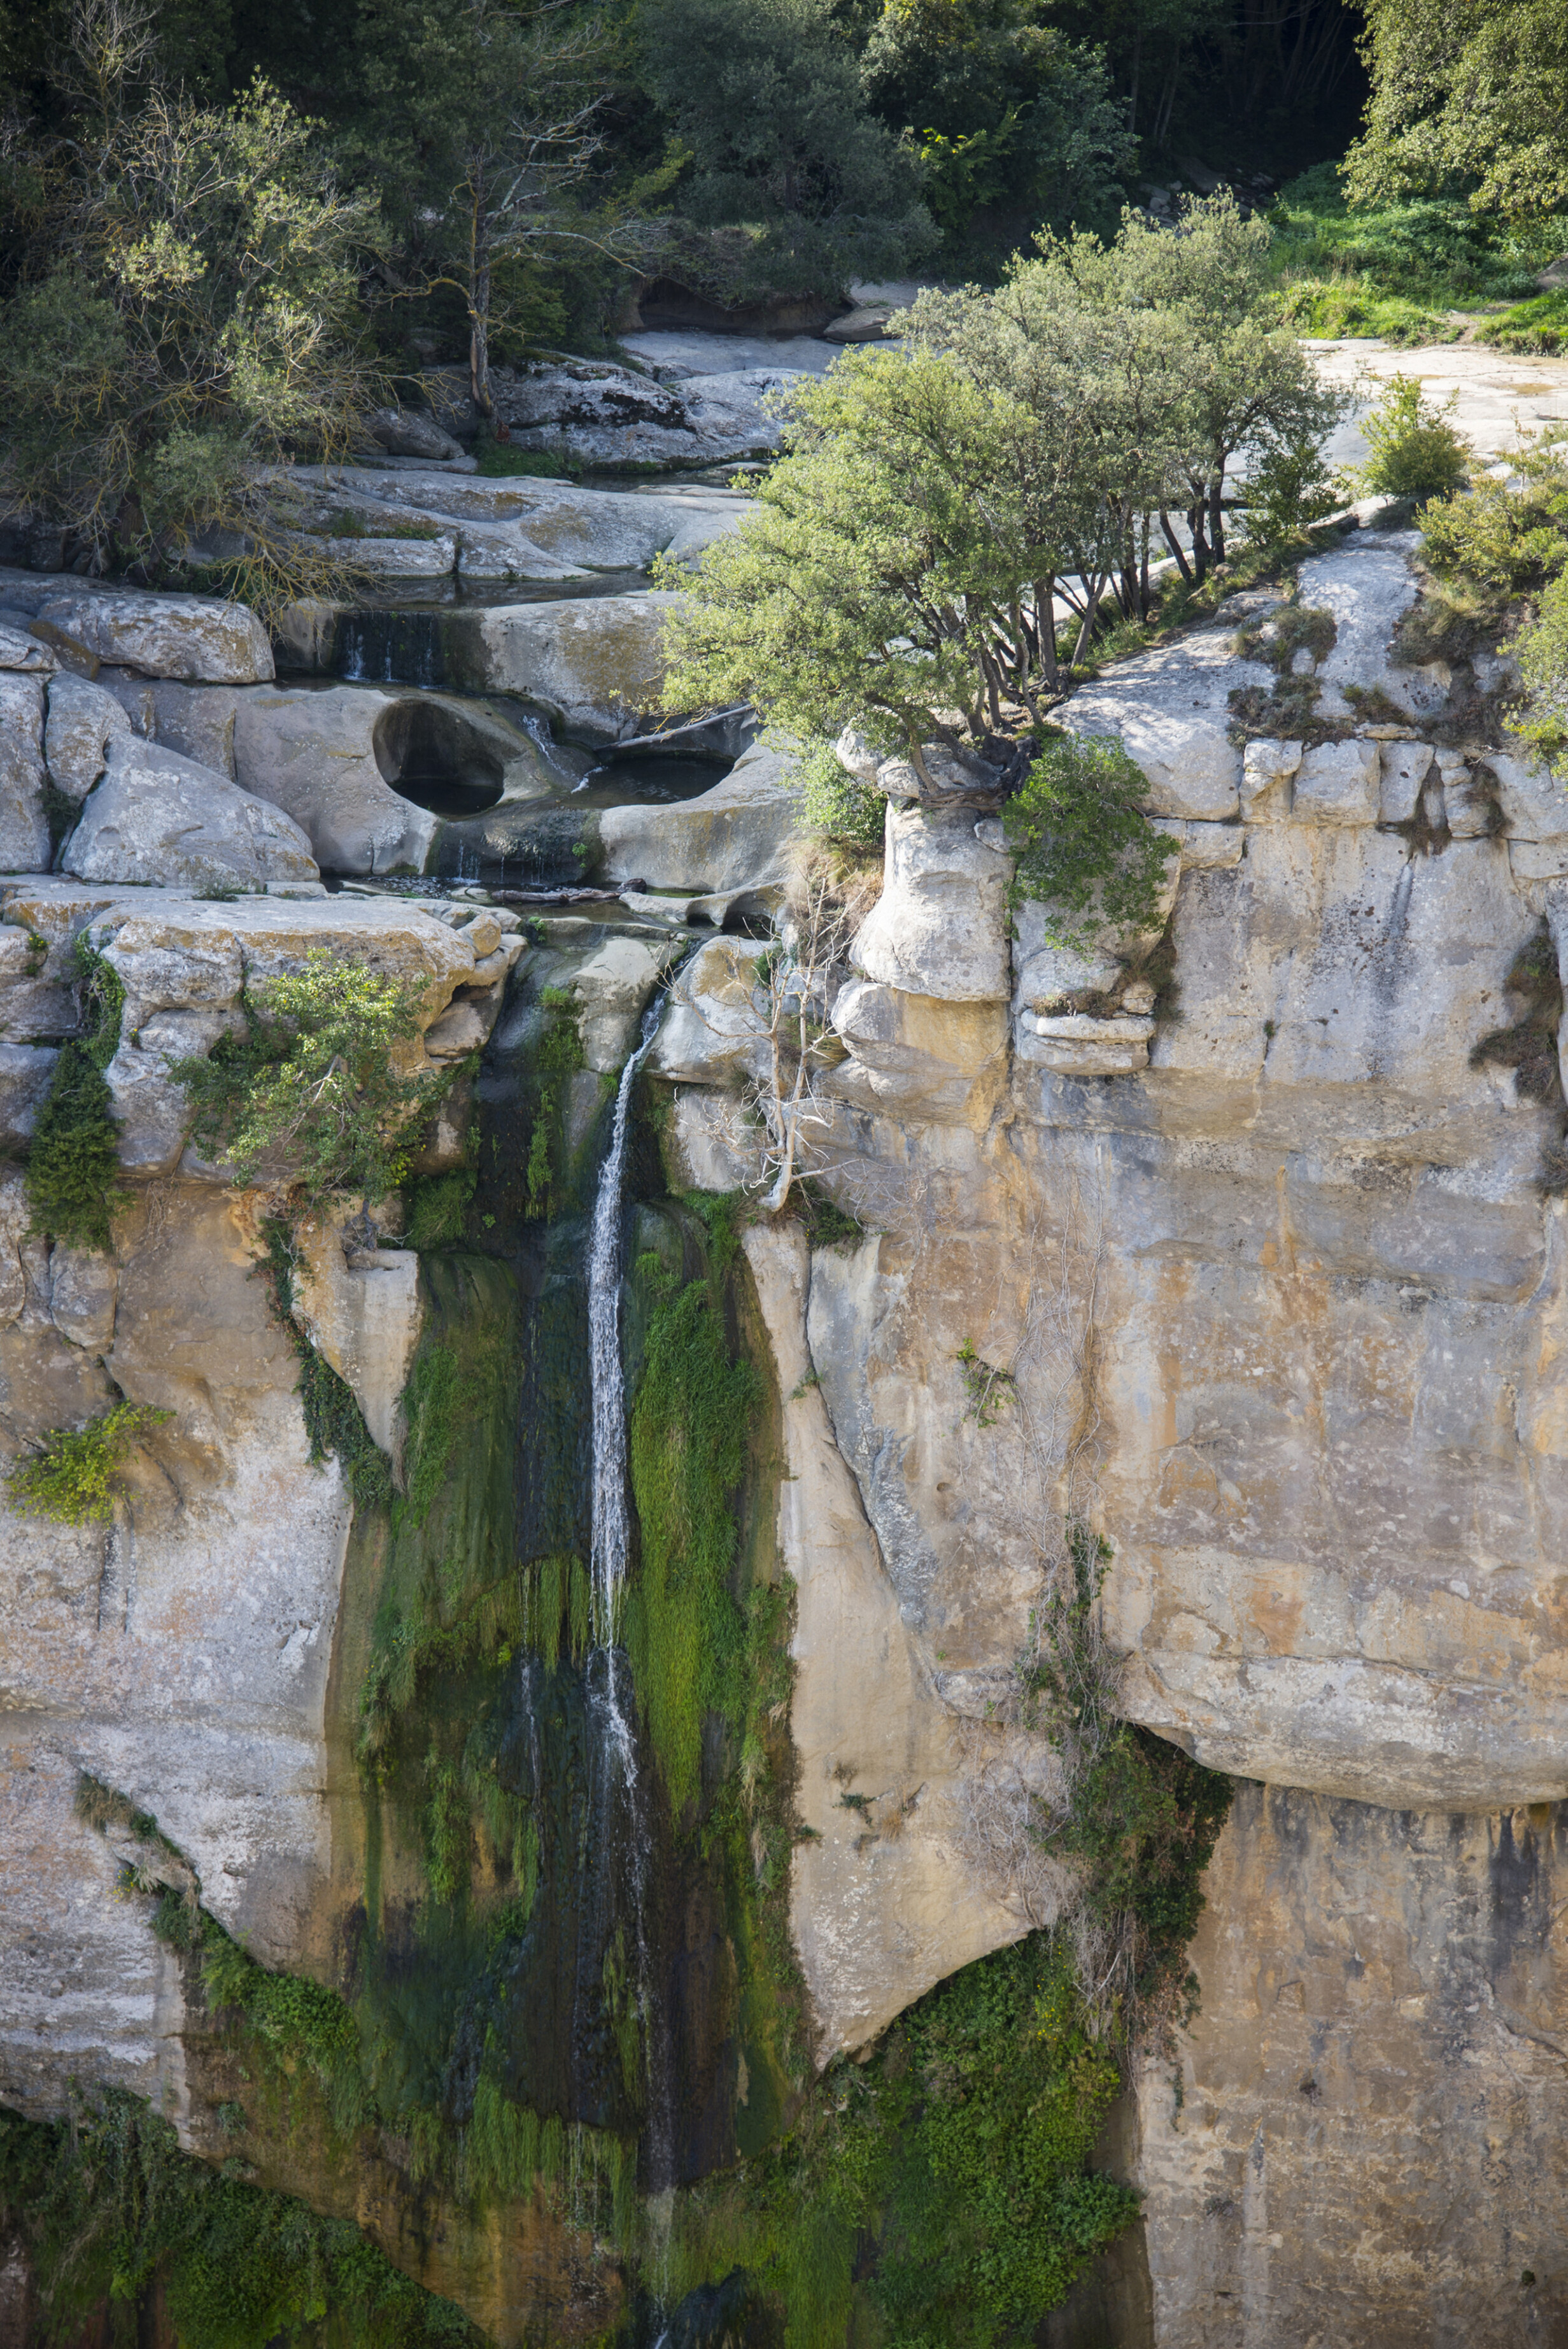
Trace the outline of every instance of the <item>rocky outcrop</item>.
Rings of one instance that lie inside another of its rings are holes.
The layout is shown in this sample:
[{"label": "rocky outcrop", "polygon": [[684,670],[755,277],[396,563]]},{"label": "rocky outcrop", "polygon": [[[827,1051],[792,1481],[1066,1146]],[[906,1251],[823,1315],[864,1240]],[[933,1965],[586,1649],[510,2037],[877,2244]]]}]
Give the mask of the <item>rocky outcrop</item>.
[{"label": "rocky outcrop", "polygon": [[66,663],[94,674],[99,663],[129,667],[145,676],[176,678],[191,683],[247,683],[273,676],[273,652],[264,629],[247,606],[193,596],[163,595],[84,580],[60,581],[33,573],[0,572],[0,611],[26,617],[28,631]]},{"label": "rocky outcrop", "polygon": [[203,889],[253,888],[275,882],[315,882],[320,878],[308,837],[286,814],[181,754],[145,744],[128,730],[108,740],[102,779],[90,792],[61,855],[62,868],[78,879],[157,886],[169,884]]},{"label": "rocky outcrop", "polygon": [[[496,367],[490,376],[495,415],[508,426],[513,445],[571,457],[578,462],[606,469],[702,467],[771,453],[781,444],[780,422],[763,403],[789,387],[788,371],[756,368],[667,383],[614,363],[574,359],[517,371]],[[462,378],[450,382],[447,403],[437,411],[458,437],[472,439],[480,425]]]}]

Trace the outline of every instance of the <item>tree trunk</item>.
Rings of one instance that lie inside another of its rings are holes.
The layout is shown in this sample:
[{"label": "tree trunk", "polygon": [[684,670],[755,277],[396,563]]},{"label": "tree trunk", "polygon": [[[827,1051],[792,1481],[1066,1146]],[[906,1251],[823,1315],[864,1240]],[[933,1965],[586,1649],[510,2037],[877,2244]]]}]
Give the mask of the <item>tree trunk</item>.
[{"label": "tree trunk", "polygon": [[1207,577],[1209,567],[1209,549],[1205,532],[1206,513],[1205,504],[1201,494],[1187,514],[1192,543],[1192,563],[1195,584],[1202,585]]},{"label": "tree trunk", "polygon": [[477,412],[484,419],[493,419],[493,402],[490,386],[488,335],[491,292],[491,264],[488,222],[485,216],[485,173],[482,160],[475,163],[469,173],[470,212],[468,305],[470,322],[470,395]]},{"label": "tree trunk", "polygon": [[1186,554],[1171,527],[1168,511],[1161,507],[1159,517],[1163,536],[1185,584],[1193,585],[1193,573]]},{"label": "tree trunk", "polygon": [[1222,460],[1209,483],[1208,496],[1209,514],[1209,533],[1213,560],[1216,565],[1224,563],[1225,554],[1222,499],[1223,465]]}]

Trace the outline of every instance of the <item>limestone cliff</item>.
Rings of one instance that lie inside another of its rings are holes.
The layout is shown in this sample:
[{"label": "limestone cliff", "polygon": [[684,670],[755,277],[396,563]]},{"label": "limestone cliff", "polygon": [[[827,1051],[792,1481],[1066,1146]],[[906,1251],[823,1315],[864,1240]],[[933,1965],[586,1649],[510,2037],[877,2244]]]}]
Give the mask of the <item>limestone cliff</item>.
[{"label": "limestone cliff", "polygon": [[[862,2047],[933,1983],[1055,1915],[1063,1884],[1028,1830],[1059,1766],[1018,1692],[1067,1516],[1092,1518],[1111,1549],[1104,1609],[1130,1715],[1243,1783],[1209,1875],[1198,2017],[1142,2065],[1121,2116],[1119,2159],[1146,2196],[1142,2240],[1114,2296],[1126,2349],[1550,2340],[1568,2319],[1568,2190],[1553,2125],[1568,2025],[1559,1952],[1564,1461],[1563,1093],[1557,1061],[1568,953],[1568,792],[1507,747],[1495,657],[1412,666],[1398,655],[1418,585],[1412,540],[1365,533],[1181,641],[1119,665],[1066,705],[1070,727],[1123,737],[1176,843],[1161,930],[1080,956],[1047,945],[1037,908],[1011,909],[1006,836],[973,807],[890,806],[883,891],[822,1004],[831,1037],[809,1166],[861,1230],[815,1245],[800,1225],[752,1222],[724,1309],[751,1330],[775,1399],[748,1488],[794,1585],[790,1923],[816,2059]],[[294,1391],[300,1355],[256,1277],[259,1203],[201,1159],[169,1061],[234,1026],[246,980],[296,967],[314,946],[420,982],[421,1067],[485,1052],[477,1089],[496,1208],[574,1194],[649,996],[689,945],[645,1078],[666,1164],[644,1192],[727,1193],[757,1174],[757,950],[719,926],[788,918],[794,806],[773,751],[753,751],[704,796],[596,812],[591,853],[625,901],[537,920],[462,897],[262,874],[257,895],[18,874],[0,899],[0,1116],[25,1147],[76,1018],[74,942],[84,936],[125,988],[119,1046],[107,1068],[129,1194],[108,1257],[31,1236],[18,1174],[0,1182],[0,1421],[8,1454],[124,1396],[167,1408],[110,1525],[65,1531],[9,1510],[1,1522],[0,2104],[57,2113],[71,2078],[149,2094],[213,2158],[222,2066],[189,1971],[115,1891],[124,1850],[72,1815],[81,1771],[149,1808],[199,1878],[202,1905],[265,1963],[339,1985],[354,1971],[366,1898],[411,1920],[421,1882],[408,1823],[366,1797],[350,1753],[387,1567],[332,1460],[313,1465]],[[430,843],[370,688],[276,691],[249,636],[185,660],[160,598],[126,612],[86,593],[48,625],[100,629],[98,700],[59,684],[46,635],[17,641],[7,673],[37,721],[17,771],[18,835],[37,845],[45,766],[89,806],[129,741],[149,741],[374,869],[377,824]],[[506,2342],[543,2320],[582,2336],[613,2320],[615,2287],[601,2245],[540,2203],[427,2224],[406,2169],[340,2173],[302,2153],[276,2181],[358,2221]],[[352,1389],[370,1436],[397,1462],[415,1350],[433,1315],[507,1311],[344,1210],[301,1235],[296,1326]],[[743,2023],[733,1905],[714,1875],[666,1889],[692,2171],[765,2140],[787,2104]],[[557,1391],[583,1382],[582,1335],[556,1240],[535,1235],[514,1278],[541,1338],[523,1377],[517,1486],[543,1526],[581,1432]],[[520,807],[538,780],[526,742],[435,696],[498,761]],[[686,1278],[698,1243],[690,1209],[660,1198],[640,1245]],[[558,1137],[535,1164],[517,1102],[547,1064]],[[279,745],[315,702],[310,789],[281,781]],[[467,1163],[457,1108],[430,1143],[430,1172]],[[529,674],[565,709],[553,638]],[[594,2058],[620,2097],[608,2023]]]}]

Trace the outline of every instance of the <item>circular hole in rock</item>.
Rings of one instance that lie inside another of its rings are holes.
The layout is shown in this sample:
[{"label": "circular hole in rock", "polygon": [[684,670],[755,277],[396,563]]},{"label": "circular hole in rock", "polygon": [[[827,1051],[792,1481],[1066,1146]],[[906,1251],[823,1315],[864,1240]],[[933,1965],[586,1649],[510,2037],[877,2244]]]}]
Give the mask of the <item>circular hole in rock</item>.
[{"label": "circular hole in rock", "polygon": [[397,702],[377,723],[374,739],[375,756],[383,778],[400,796],[438,816],[454,820],[478,814],[500,801],[504,780],[502,762],[497,753],[458,712],[441,704],[411,698]]}]

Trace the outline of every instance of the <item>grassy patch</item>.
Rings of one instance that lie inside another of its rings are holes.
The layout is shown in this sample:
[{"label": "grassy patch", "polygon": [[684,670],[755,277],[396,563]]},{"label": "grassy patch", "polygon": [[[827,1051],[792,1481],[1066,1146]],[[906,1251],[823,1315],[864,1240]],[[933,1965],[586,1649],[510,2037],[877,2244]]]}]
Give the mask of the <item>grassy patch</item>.
[{"label": "grassy patch", "polygon": [[1475,340],[1522,354],[1556,355],[1568,348],[1568,291],[1560,290],[1540,294],[1518,304],[1478,330]]},{"label": "grassy patch", "polygon": [[5,1488],[10,1506],[53,1521],[73,1525],[109,1521],[123,1476],[123,1455],[144,1430],[172,1421],[173,1412],[122,1401],[78,1431],[55,1430],[45,1435],[35,1449],[24,1454],[5,1474]]},{"label": "grassy patch", "polygon": [[1568,243],[1568,224],[1550,222],[1513,231],[1498,217],[1478,213],[1460,196],[1411,197],[1354,212],[1346,204],[1336,166],[1325,162],[1283,187],[1268,217],[1274,235],[1270,256],[1281,280],[1283,316],[1302,333],[1338,337],[1377,335],[1398,344],[1454,338],[1463,328],[1442,314],[1531,295],[1538,270]]}]

